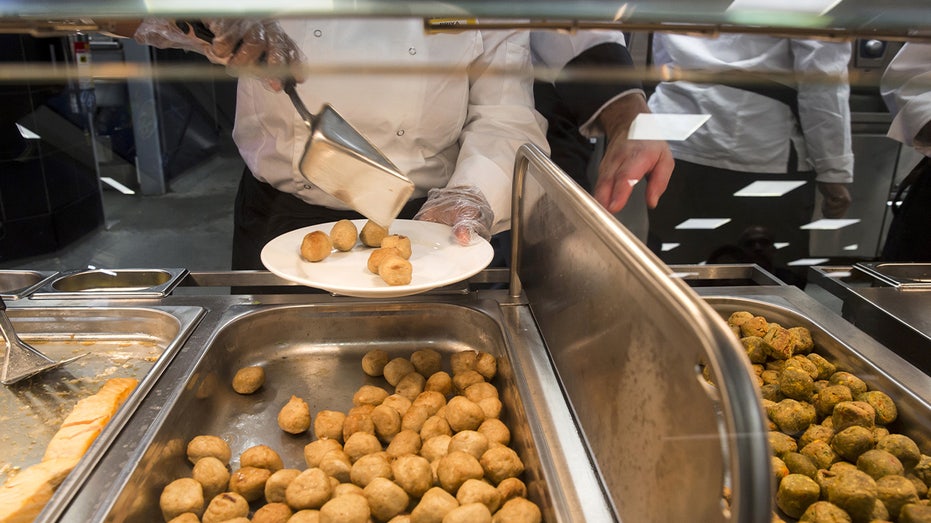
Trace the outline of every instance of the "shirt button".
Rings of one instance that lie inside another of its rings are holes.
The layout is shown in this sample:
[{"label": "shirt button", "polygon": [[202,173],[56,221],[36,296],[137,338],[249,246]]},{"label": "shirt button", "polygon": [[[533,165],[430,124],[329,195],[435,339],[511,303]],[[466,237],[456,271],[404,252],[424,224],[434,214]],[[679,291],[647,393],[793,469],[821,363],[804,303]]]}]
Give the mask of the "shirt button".
[{"label": "shirt button", "polygon": [[322,31],[318,29],[317,29],[313,31],[313,35],[318,38],[322,36]]},{"label": "shirt button", "polygon": [[412,47],[410,47],[408,51],[411,56],[412,54],[412,56],[417,54],[417,52],[416,48]]},{"label": "shirt button", "polygon": [[308,184],[304,184],[304,189],[308,190],[312,189],[312,185]]},{"label": "shirt button", "polygon": [[402,136],[406,133],[405,132],[403,129],[396,131],[397,136],[401,137]]}]

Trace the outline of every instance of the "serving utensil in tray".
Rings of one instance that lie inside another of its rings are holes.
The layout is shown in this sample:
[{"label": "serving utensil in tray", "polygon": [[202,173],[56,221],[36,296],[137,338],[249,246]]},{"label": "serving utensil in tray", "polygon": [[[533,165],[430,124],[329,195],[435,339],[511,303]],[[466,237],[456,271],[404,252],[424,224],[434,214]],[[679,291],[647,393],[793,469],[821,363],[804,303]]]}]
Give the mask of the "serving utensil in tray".
[{"label": "serving utensil in tray", "polygon": [[8,386],[36,375],[62,366],[86,356],[86,352],[73,357],[57,361],[52,359],[19,338],[6,314],[6,305],[0,297],[0,333],[6,341],[6,349],[0,376],[0,383]]}]

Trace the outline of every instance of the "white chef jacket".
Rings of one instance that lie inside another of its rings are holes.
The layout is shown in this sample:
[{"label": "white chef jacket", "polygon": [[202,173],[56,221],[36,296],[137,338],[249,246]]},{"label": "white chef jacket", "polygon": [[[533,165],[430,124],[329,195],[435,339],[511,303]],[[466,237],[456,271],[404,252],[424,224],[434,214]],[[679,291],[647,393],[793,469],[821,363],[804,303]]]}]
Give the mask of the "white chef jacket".
[{"label": "white chef jacket", "polygon": [[[312,66],[439,66],[439,73],[385,75],[357,73],[310,75],[296,90],[312,113],[327,102],[386,155],[416,186],[414,197],[423,197],[430,188],[460,185],[476,186],[485,194],[495,214],[493,233],[509,228],[511,187],[516,149],[529,141],[548,151],[544,130],[545,122],[533,107],[529,36],[526,32],[465,30],[459,33],[426,35],[422,19],[324,19],[287,19],[280,22]],[[247,165],[257,178],[309,203],[346,210],[345,204],[307,183],[297,169],[310,133],[286,94],[271,92],[258,79],[240,78],[233,136]],[[472,65],[472,79],[465,69]],[[492,74],[503,70],[510,74]]]},{"label": "white chef jacket", "polygon": [[906,43],[892,60],[883,74],[880,85],[881,94],[894,118],[886,135],[904,144],[915,147],[917,151],[926,156],[931,156],[931,143],[918,137],[919,132],[931,119],[931,44]]},{"label": "white chef jacket", "polygon": [[[538,79],[553,82],[555,74],[559,73],[571,60],[592,47],[607,43],[614,43],[627,47],[623,32],[614,30],[582,30],[570,33],[559,31],[531,31],[530,41],[533,65],[538,68],[542,68],[548,75],[538,74]],[[581,125],[579,130],[582,135],[591,138],[604,135],[604,131],[598,123],[598,118],[604,109],[619,98],[632,94],[646,95],[642,89],[626,89],[608,100]]]},{"label": "white chef jacket", "polygon": [[708,71],[746,71],[755,72],[827,74],[842,78],[842,82],[803,82],[797,86],[801,134],[788,106],[767,96],[728,86],[680,82],[662,82],[648,101],[653,113],[711,114],[711,118],[687,140],[668,142],[673,156],[684,161],[738,171],[760,173],[785,173],[790,154],[790,139],[799,154],[799,170],[815,170],[817,182],[852,183],[853,172],[847,68],[851,53],[850,44],[741,34],[727,34],[712,38],[657,33],[654,37],[653,57],[656,65]]}]

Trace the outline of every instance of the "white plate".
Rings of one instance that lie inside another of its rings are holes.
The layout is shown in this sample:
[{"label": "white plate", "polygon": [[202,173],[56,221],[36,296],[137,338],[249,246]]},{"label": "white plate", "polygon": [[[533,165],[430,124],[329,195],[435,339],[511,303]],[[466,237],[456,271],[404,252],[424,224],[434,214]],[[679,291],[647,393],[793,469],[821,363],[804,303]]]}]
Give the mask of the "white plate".
[{"label": "white plate", "polygon": [[[329,234],[334,222],[301,228],[281,235],[266,244],[261,253],[261,260],[269,271],[287,280],[346,296],[391,298],[415,294],[464,280],[483,270],[492,261],[493,249],[488,242],[480,238],[468,246],[460,246],[456,241],[449,226],[430,222],[407,220],[395,220],[389,230],[389,234],[400,234],[410,238],[412,245],[412,281],[409,285],[391,286],[384,282],[381,277],[368,271],[367,261],[372,249],[359,243],[349,252],[334,251],[326,259],[313,263],[305,261],[300,255],[300,247],[304,236],[310,232],[319,230]],[[352,221],[360,231],[366,219]]]}]

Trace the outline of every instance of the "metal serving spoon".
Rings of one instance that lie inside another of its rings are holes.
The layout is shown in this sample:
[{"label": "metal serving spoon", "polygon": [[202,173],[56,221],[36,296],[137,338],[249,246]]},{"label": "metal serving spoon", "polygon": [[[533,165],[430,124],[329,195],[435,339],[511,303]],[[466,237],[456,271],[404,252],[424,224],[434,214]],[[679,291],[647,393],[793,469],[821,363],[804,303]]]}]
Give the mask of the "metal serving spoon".
[{"label": "metal serving spoon", "polygon": [[25,379],[50,370],[57,368],[87,355],[86,353],[60,361],[53,360],[41,352],[20,339],[14,329],[6,314],[6,305],[0,297],[0,332],[5,340],[7,349],[4,358],[0,375],[0,382],[4,385],[11,385]]}]

